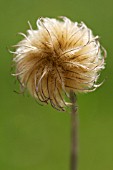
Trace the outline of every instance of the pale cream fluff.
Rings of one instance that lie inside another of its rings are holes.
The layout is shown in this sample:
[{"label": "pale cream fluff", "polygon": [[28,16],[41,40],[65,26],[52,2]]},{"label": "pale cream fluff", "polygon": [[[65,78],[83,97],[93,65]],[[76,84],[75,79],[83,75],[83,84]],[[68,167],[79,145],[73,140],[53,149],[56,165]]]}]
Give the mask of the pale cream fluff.
[{"label": "pale cream fluff", "polygon": [[[33,30],[30,25],[30,30],[27,31],[27,35],[21,33],[25,38],[16,45],[17,47],[13,61],[15,62],[16,68],[16,73],[14,74],[19,80],[23,88],[27,88],[35,99],[40,101],[46,103],[50,102],[53,107],[59,110],[64,110],[66,103],[64,99],[64,94],[68,95],[68,94],[72,89],[75,93],[80,92],[88,92],[93,91],[100,85],[96,85],[97,80],[99,76],[100,70],[104,68],[104,62],[106,54],[105,51],[100,45],[98,40],[98,36],[94,37],[91,30],[83,23],[72,22],[72,21],[65,17],[60,17],[63,18],[59,20],[47,18],[39,18],[37,21],[37,30]],[[103,56],[102,51],[104,51],[104,55]]]}]

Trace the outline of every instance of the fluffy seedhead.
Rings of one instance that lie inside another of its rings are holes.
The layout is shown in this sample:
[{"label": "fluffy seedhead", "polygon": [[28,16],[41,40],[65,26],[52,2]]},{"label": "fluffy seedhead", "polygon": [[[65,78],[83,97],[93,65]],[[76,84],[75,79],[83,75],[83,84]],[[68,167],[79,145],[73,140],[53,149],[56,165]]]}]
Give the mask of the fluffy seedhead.
[{"label": "fluffy seedhead", "polygon": [[47,18],[39,18],[37,21],[37,30],[33,30],[30,24],[30,30],[27,31],[27,35],[20,33],[25,38],[17,44],[15,53],[13,60],[16,66],[16,71],[15,75],[21,84],[22,88],[27,88],[35,99],[42,102],[46,103],[50,102],[53,107],[59,110],[64,110],[66,103],[64,99],[64,94],[68,95],[71,89],[76,93],[79,92],[90,92],[95,90],[99,85],[96,84],[97,80],[99,76],[100,70],[104,68],[104,61],[106,54],[104,49],[100,45],[98,40],[98,36],[94,37],[91,30],[82,22],[80,23],[70,21],[67,17],[61,17],[61,19],[59,20]]}]

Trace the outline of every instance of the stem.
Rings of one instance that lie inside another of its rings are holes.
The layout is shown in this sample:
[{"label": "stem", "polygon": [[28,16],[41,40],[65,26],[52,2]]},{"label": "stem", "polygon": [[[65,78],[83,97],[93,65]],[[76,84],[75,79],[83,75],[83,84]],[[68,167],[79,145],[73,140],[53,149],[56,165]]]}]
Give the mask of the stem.
[{"label": "stem", "polygon": [[77,170],[77,165],[78,155],[77,157],[78,153],[78,120],[77,113],[76,100],[76,96],[73,91],[70,91],[70,99],[72,104],[71,109],[71,153],[70,166],[70,170]]}]

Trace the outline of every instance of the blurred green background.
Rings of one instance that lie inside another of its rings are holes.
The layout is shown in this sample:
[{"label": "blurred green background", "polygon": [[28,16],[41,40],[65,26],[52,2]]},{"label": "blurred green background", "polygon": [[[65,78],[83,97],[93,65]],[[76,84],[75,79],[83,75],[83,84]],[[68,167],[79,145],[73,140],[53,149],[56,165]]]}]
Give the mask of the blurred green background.
[{"label": "blurred green background", "polygon": [[12,55],[6,50],[23,38],[16,33],[21,32],[25,32],[29,28],[27,22],[29,19],[35,30],[36,26],[35,24],[38,17],[43,16],[53,17],[62,16],[66,16],[70,18],[74,21],[84,21],[93,31],[95,35],[100,35],[102,45],[106,48],[108,53],[106,69],[101,74],[101,80],[106,79],[105,83],[96,91],[90,94],[78,95],[79,115],[80,119],[79,138],[80,142],[79,147],[80,147],[79,154],[79,170],[113,170],[113,91],[113,14],[113,0],[83,0],[85,1],[77,0],[11,0],[0,0],[0,92],[1,99],[0,104],[0,170],[69,170],[70,142],[70,118],[69,109],[66,113],[58,112],[49,106],[39,106],[29,95],[19,95],[13,92],[14,89],[19,90],[19,88],[15,81],[14,77],[12,77],[10,72]]}]

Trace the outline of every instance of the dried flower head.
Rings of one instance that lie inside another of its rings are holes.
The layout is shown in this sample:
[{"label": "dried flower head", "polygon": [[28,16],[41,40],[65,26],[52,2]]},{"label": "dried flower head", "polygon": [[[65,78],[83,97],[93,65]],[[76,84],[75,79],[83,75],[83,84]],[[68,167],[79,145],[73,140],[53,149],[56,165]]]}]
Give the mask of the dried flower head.
[{"label": "dried flower head", "polygon": [[60,110],[64,110],[64,106],[68,104],[64,100],[63,94],[64,92],[67,96],[69,92],[72,89],[75,93],[80,92],[88,92],[93,91],[100,85],[96,85],[97,79],[98,79],[100,70],[104,68],[105,51],[98,41],[98,36],[94,37],[91,30],[82,22],[80,23],[70,21],[67,17],[61,17],[63,20],[59,20],[47,18],[39,18],[37,21],[37,25],[38,29],[34,31],[29,23],[31,29],[27,31],[27,35],[21,33],[24,37],[24,39],[16,45],[17,49],[16,48],[15,55],[13,60],[16,65],[16,74],[12,74],[18,77],[22,87],[28,89],[32,95],[34,97],[38,100],[46,103],[50,102],[53,107]]}]

